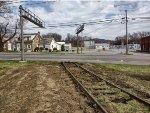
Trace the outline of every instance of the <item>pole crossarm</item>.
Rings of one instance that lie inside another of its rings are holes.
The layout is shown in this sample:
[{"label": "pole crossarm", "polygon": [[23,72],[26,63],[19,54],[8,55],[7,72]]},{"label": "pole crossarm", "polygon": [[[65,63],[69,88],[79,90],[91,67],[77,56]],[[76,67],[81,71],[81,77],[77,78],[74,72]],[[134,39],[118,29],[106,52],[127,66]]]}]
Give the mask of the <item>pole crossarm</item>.
[{"label": "pole crossarm", "polygon": [[76,30],[76,34],[78,34],[84,30],[84,24],[80,25]]},{"label": "pole crossarm", "polygon": [[45,28],[45,24],[44,21],[43,21],[37,16],[28,9],[25,9],[20,5],[19,9],[22,10],[22,17],[28,20],[38,26],[42,28]]}]

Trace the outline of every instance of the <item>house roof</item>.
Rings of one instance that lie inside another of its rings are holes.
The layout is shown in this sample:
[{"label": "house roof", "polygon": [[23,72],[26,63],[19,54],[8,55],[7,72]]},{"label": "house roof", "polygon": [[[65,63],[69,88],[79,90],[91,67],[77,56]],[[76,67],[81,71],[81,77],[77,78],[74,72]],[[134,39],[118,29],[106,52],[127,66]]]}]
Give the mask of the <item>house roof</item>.
[{"label": "house roof", "polygon": [[24,41],[24,43],[32,43],[34,41],[32,40],[28,40]]},{"label": "house roof", "polygon": [[110,45],[107,43],[95,43],[95,45]]},{"label": "house roof", "polygon": [[41,42],[39,43],[42,44],[52,44],[50,43],[54,40],[55,42],[54,38],[42,38]]},{"label": "house roof", "polygon": [[25,35],[24,38],[30,37],[29,38],[29,40],[33,40],[34,39],[36,35]]},{"label": "house roof", "polygon": [[59,45],[62,45],[66,43],[64,42],[55,42]]}]

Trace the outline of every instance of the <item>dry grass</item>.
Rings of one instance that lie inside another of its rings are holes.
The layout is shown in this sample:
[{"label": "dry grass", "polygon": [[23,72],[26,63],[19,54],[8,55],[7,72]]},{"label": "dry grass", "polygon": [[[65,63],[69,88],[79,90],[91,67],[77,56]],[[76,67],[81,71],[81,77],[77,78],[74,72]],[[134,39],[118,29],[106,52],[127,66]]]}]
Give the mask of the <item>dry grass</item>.
[{"label": "dry grass", "polygon": [[26,62],[24,63],[20,63],[19,61],[0,61],[0,69],[10,68],[23,66],[29,63]]},{"label": "dry grass", "polygon": [[113,69],[119,71],[128,73],[133,74],[148,75],[150,75],[150,66],[144,65],[146,66],[140,65],[135,65],[121,64],[94,64],[97,66],[102,66],[109,69]]}]

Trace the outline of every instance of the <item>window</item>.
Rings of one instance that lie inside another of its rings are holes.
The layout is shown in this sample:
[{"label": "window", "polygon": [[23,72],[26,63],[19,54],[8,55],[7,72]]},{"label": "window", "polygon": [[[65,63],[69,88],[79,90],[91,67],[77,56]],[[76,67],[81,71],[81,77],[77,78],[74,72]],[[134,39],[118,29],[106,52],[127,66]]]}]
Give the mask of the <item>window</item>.
[{"label": "window", "polygon": [[26,48],[31,49],[31,45],[30,44],[26,46],[28,47]]}]

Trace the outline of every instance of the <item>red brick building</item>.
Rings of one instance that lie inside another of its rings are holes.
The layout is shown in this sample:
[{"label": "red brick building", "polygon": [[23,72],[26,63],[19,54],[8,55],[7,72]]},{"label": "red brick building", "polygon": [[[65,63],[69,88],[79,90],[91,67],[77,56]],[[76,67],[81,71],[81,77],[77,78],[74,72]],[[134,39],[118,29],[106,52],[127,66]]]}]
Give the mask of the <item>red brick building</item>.
[{"label": "red brick building", "polygon": [[150,52],[150,36],[148,36],[141,39],[141,51],[146,52]]}]

